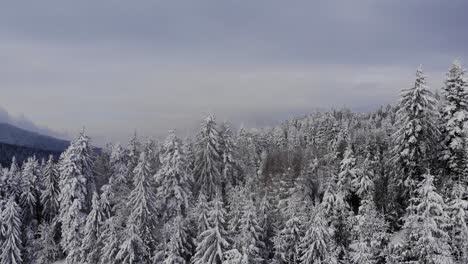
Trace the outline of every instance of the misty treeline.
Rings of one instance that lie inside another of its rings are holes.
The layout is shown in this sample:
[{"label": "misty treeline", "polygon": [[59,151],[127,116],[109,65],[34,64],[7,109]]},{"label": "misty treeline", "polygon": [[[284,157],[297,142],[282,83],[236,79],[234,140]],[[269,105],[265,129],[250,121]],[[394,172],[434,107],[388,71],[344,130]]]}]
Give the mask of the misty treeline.
[{"label": "misty treeline", "polygon": [[155,263],[180,264],[314,263],[323,264],[346,263],[468,263],[468,239],[467,214],[468,206],[467,147],[468,85],[460,62],[453,62],[440,93],[434,94],[426,84],[426,77],[419,67],[413,85],[401,91],[400,99],[395,106],[388,106],[371,113],[354,113],[348,110],[321,112],[289,120],[273,128],[231,130],[229,123],[218,123],[211,114],[203,120],[197,134],[181,139],[172,131],[163,142],[134,138],[126,145],[111,144],[98,154],[94,152],[89,138],[82,132],[56,162],[52,158],[45,161],[31,157],[20,166],[14,159],[10,167],[1,169],[0,194],[1,221],[0,226],[0,263],[50,263],[63,258],[68,263]]}]

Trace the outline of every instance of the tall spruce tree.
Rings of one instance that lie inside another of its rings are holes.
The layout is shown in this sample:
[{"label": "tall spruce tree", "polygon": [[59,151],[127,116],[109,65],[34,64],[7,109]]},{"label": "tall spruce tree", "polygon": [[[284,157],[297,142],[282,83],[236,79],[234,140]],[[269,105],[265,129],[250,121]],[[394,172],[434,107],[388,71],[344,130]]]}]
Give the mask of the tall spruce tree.
[{"label": "tall spruce tree", "polygon": [[153,252],[155,243],[155,228],[158,215],[157,208],[157,203],[152,180],[149,170],[149,162],[144,151],[140,155],[139,162],[134,171],[134,189],[132,190],[128,199],[128,205],[130,212],[128,220],[128,226],[127,230],[135,241],[126,241],[131,244],[138,240],[139,240],[136,236],[140,237],[146,247],[144,251],[148,254],[142,257],[147,260],[150,260],[149,252]]},{"label": "tall spruce tree", "polygon": [[2,227],[1,231],[2,241],[1,246],[2,246],[0,258],[0,264],[19,264],[23,263],[21,248],[22,243],[21,239],[21,210],[15,201],[13,197],[8,200],[5,207],[1,213],[1,219]]},{"label": "tall spruce tree", "polygon": [[101,241],[103,214],[98,195],[98,194],[94,192],[92,200],[92,208],[86,219],[83,242],[82,244],[81,253],[83,254],[82,259],[88,264],[98,264],[101,257],[102,239]]},{"label": "tall spruce tree", "polygon": [[187,162],[181,141],[177,137],[172,130],[166,139],[162,149],[161,160],[161,167],[156,176],[156,180],[158,187],[157,192],[158,202],[159,200],[164,222],[178,215],[185,216],[189,207],[189,200],[191,197],[191,188],[190,184],[193,180],[188,168]]},{"label": "tall spruce tree", "polygon": [[60,194],[59,181],[60,183],[59,174],[56,165],[53,160],[53,156],[48,156],[50,157],[45,165],[43,174],[44,176],[44,189],[41,194],[41,203],[43,207],[43,211],[42,213],[45,219],[49,222],[53,220],[58,213],[59,208],[60,204],[59,198]]},{"label": "tall spruce tree", "polygon": [[406,261],[421,263],[452,263],[452,258],[449,243],[449,236],[445,229],[449,223],[449,218],[446,212],[446,206],[442,197],[436,191],[434,184],[434,176],[426,172],[423,182],[419,183],[418,188],[411,200],[410,204],[403,228],[406,232],[406,240],[405,249],[403,254]]},{"label": "tall spruce tree", "polygon": [[92,152],[89,140],[87,136],[82,133],[78,137],[63,154],[60,166],[60,202],[59,219],[61,223],[62,235],[61,244],[67,255],[66,263],[73,264],[84,261],[81,257],[80,250],[83,236],[83,232],[87,214],[91,205],[88,202],[90,196],[94,189],[94,183],[93,174],[91,166],[92,160]]},{"label": "tall spruce tree", "polygon": [[196,252],[192,260],[194,264],[221,264],[224,258],[225,252],[229,249],[230,241],[227,231],[225,229],[226,221],[225,216],[226,214],[223,203],[219,196],[217,195],[211,203],[211,209],[209,215],[209,228],[200,234],[197,239],[198,243],[197,242]]},{"label": "tall spruce tree", "polygon": [[300,260],[300,264],[332,264],[337,263],[337,259],[335,255],[334,245],[333,236],[332,238],[333,230],[328,225],[323,213],[323,209],[320,207],[315,210],[314,215],[307,225],[307,230],[305,234],[301,239],[299,248],[301,253]]},{"label": "tall spruce tree", "polygon": [[443,143],[444,149],[442,158],[447,162],[447,168],[446,172],[452,181],[462,178],[465,183],[467,180],[467,144],[466,123],[468,119],[468,82],[465,76],[465,71],[462,67],[459,61],[455,60],[447,75],[443,89],[443,103],[442,116],[443,122],[442,126],[443,136]]},{"label": "tall spruce tree", "polygon": [[213,116],[209,115],[203,122],[197,139],[196,148],[196,155],[194,173],[195,178],[199,192],[203,192],[205,196],[209,199],[213,198],[216,194],[221,192],[222,182],[222,157],[220,151],[220,137],[217,129],[215,120]]}]

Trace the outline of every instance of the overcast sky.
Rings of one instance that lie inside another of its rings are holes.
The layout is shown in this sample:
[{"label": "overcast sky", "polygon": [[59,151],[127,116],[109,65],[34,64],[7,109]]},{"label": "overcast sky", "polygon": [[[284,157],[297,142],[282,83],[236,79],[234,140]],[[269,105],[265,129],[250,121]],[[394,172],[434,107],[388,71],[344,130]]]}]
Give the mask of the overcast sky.
[{"label": "overcast sky", "polygon": [[212,111],[219,119],[260,125],[318,108],[347,107],[364,112],[395,100],[400,89],[410,86],[413,81],[416,67],[422,63],[433,89],[440,87],[446,72],[455,56],[468,63],[468,1],[462,0],[321,1],[303,0],[229,1],[225,0],[117,1],[104,0],[92,1],[43,0],[39,1],[4,1],[0,10],[0,106],[9,112],[10,116],[0,109],[0,119],[21,115],[20,120],[28,120],[56,131],[74,134],[84,126],[99,144],[111,140],[126,141],[135,129],[143,136],[160,136],[173,127],[184,131],[198,123],[202,115]]}]

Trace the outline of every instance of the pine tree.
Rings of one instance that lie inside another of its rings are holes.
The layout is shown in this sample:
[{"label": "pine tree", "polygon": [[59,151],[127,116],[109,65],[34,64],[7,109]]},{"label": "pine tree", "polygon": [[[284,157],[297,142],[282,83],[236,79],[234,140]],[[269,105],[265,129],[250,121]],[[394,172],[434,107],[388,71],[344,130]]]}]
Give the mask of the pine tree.
[{"label": "pine tree", "polygon": [[200,192],[197,203],[193,211],[192,212],[194,220],[196,223],[198,235],[199,235],[208,229],[210,225],[209,220],[209,214],[210,208],[206,198],[204,194]]},{"label": "pine tree", "polygon": [[82,259],[87,261],[85,263],[92,264],[98,264],[101,256],[101,249],[102,245],[101,240],[101,235],[102,221],[103,215],[100,204],[98,194],[94,192],[92,200],[92,208],[86,219],[83,242],[82,244],[81,253],[83,254]]},{"label": "pine tree", "polygon": [[138,141],[137,133],[135,132],[133,137],[130,141],[129,145],[128,146],[128,162],[127,166],[130,176],[130,177],[133,182],[133,173],[136,166],[138,165],[139,159],[141,152],[141,144],[139,140]]},{"label": "pine tree", "polygon": [[300,240],[303,236],[305,231],[305,208],[303,205],[303,201],[297,195],[292,195],[288,200],[287,210],[283,214],[283,218],[287,219],[283,227],[279,232],[274,239],[275,254],[274,259],[279,263],[299,263],[300,255],[299,257],[300,251],[299,250]]},{"label": "pine tree", "polygon": [[416,196],[412,197],[408,211],[408,215],[405,218],[405,223],[403,227],[407,231],[406,250],[404,254],[407,261],[416,261],[422,263],[452,263],[452,257],[450,251],[449,240],[449,236],[444,229],[449,224],[449,218],[445,211],[446,207],[442,197],[436,191],[434,184],[434,177],[428,173],[424,175],[424,180],[418,186],[416,192]]},{"label": "pine tree", "polygon": [[196,156],[194,172],[197,188],[201,193],[202,191],[209,200],[217,193],[221,191],[222,179],[222,167],[221,165],[222,159],[220,151],[220,139],[218,130],[217,130],[215,121],[213,116],[209,115],[202,124],[201,129],[198,136],[197,143]]},{"label": "pine tree", "polygon": [[242,216],[240,220],[240,237],[242,248],[243,255],[249,260],[249,263],[260,263],[263,261],[262,254],[265,249],[265,245],[262,240],[263,230],[259,224],[257,219],[256,210],[255,206],[251,198],[248,199],[243,207]]},{"label": "pine tree", "polygon": [[174,218],[173,223],[170,223],[169,226],[165,232],[169,235],[169,240],[166,246],[167,248],[165,251],[167,252],[164,258],[164,264],[183,264],[188,263],[192,253],[193,247],[193,243],[192,238],[189,233],[187,223],[183,217],[179,215]]},{"label": "pine tree", "polygon": [[38,264],[48,264],[52,263],[60,258],[61,256],[60,248],[55,238],[57,233],[57,224],[56,220],[51,222],[47,222],[40,225],[38,231],[39,237],[37,243],[38,251],[36,257]]},{"label": "pine tree", "polygon": [[235,148],[234,142],[232,137],[233,137],[231,129],[227,122],[223,122],[220,126],[219,132],[220,138],[220,151],[222,159],[222,171],[223,179],[227,182],[235,186],[239,183],[240,179],[236,175],[236,170],[237,166]]},{"label": "pine tree", "polygon": [[112,151],[110,156],[111,176],[109,183],[114,186],[118,186],[122,185],[127,186],[129,183],[129,171],[127,163],[128,163],[127,158],[125,151],[120,144],[117,144],[112,147]]},{"label": "pine tree", "polygon": [[455,260],[461,263],[468,262],[468,246],[465,241],[468,241],[468,227],[466,222],[467,218],[468,202],[464,197],[466,192],[466,188],[460,184],[456,184],[453,189],[452,199],[448,205],[448,209],[450,220],[449,232],[450,238],[450,242],[452,250],[452,254]]},{"label": "pine tree", "polygon": [[13,156],[9,171],[7,175],[6,176],[6,186],[7,190],[5,191],[9,196],[20,197],[22,190],[22,178],[21,171],[20,167],[19,167],[16,159],[15,156]]},{"label": "pine tree", "polygon": [[157,196],[162,208],[164,222],[178,215],[186,216],[186,212],[189,207],[189,200],[191,196],[191,191],[190,184],[193,180],[189,172],[185,154],[183,151],[182,144],[173,131],[171,131],[164,144],[161,157],[161,168],[156,175],[156,181],[158,185]]},{"label": "pine tree", "polygon": [[[145,152],[141,152],[139,162],[134,171],[134,189],[132,190],[128,199],[128,206],[130,210],[129,222],[133,225],[130,230],[126,230],[131,233],[136,232],[149,250],[145,250],[145,252],[152,252],[154,243],[154,233],[158,214],[156,204],[156,199],[149,169],[149,164]],[[149,255],[143,257],[149,260]]]},{"label": "pine tree", "polygon": [[467,138],[465,125],[468,119],[468,82],[465,76],[465,71],[462,67],[459,61],[455,60],[447,75],[443,89],[444,103],[442,111],[442,119],[445,121],[443,125],[443,144],[445,148],[443,152],[443,160],[447,160],[448,169],[447,174],[452,180],[458,177],[462,177],[463,181],[466,181],[467,165],[467,161],[466,150],[467,146],[466,139]]},{"label": "pine tree", "polygon": [[337,263],[337,261],[334,250],[333,238],[332,236],[333,232],[331,228],[328,227],[322,208],[318,208],[315,210],[315,214],[308,225],[308,229],[304,236],[301,240],[299,248],[301,253],[300,260],[300,264],[330,264]]},{"label": "pine tree", "polygon": [[124,239],[116,256],[117,263],[126,264],[138,264],[149,263],[149,250],[147,246],[140,235],[139,236],[140,231],[137,225],[132,221],[127,224],[124,236]]},{"label": "pine tree", "polygon": [[346,150],[343,158],[340,165],[340,172],[338,175],[337,186],[342,194],[346,197],[348,196],[353,188],[352,182],[356,178],[358,174],[358,170],[356,167],[356,160],[353,152],[350,145]]},{"label": "pine tree", "polygon": [[[439,132],[435,124],[436,117],[436,101],[431,91],[429,91],[426,82],[426,77],[423,73],[420,66],[416,72],[416,80],[413,86],[407,89],[403,89],[401,92],[396,118],[396,124],[397,129],[393,136],[393,143],[395,147],[392,150],[392,160],[395,165],[395,171],[397,188],[395,194],[395,202],[397,208],[407,208],[407,202],[421,180],[424,173],[424,169],[431,164],[430,155],[429,150],[435,146]],[[397,210],[396,214],[401,217],[405,210]]]},{"label": "pine tree", "polygon": [[28,159],[25,163],[22,172],[22,187],[20,203],[24,211],[23,213],[26,224],[30,222],[34,219],[39,220],[37,211],[39,207],[40,195],[40,185],[39,165],[35,157]]},{"label": "pine tree", "polygon": [[117,255],[119,251],[120,243],[121,240],[120,235],[121,235],[120,231],[120,227],[116,222],[116,217],[112,217],[104,221],[104,226],[101,237],[103,246],[101,251],[102,253],[101,257],[100,264],[117,263]]},{"label": "pine tree", "polygon": [[259,207],[258,214],[258,219],[259,225],[263,232],[261,235],[261,239],[265,246],[265,250],[262,252],[262,256],[266,261],[269,257],[273,250],[273,243],[271,239],[274,235],[274,231],[272,209],[273,209],[266,194],[263,197]]},{"label": "pine tree", "polygon": [[197,239],[198,243],[193,260],[193,264],[221,264],[225,252],[229,249],[230,241],[225,226],[226,223],[225,218],[226,213],[223,207],[223,203],[219,197],[216,197],[211,203],[211,209],[209,215],[209,228],[200,234]]},{"label": "pine tree", "polygon": [[94,189],[94,181],[91,167],[92,157],[92,151],[89,142],[89,138],[81,133],[77,140],[71,144],[69,148],[63,153],[60,168],[60,205],[59,218],[61,223],[62,233],[61,245],[67,254],[67,263],[72,264],[82,262],[80,250],[83,236],[83,231],[87,212],[89,208],[88,198]]},{"label": "pine tree", "polygon": [[60,204],[59,198],[60,194],[59,181],[59,174],[55,164],[54,165],[53,156],[49,156],[49,158],[44,168],[44,189],[41,195],[41,203],[43,206],[43,215],[46,220],[50,223],[55,217],[58,213],[59,208]]},{"label": "pine tree", "polygon": [[21,210],[14,200],[14,198],[10,198],[6,204],[2,212],[1,217],[2,226],[1,233],[3,240],[1,244],[2,246],[0,258],[0,264],[19,264],[23,262],[22,258],[21,247],[21,219],[20,221],[21,214]]}]

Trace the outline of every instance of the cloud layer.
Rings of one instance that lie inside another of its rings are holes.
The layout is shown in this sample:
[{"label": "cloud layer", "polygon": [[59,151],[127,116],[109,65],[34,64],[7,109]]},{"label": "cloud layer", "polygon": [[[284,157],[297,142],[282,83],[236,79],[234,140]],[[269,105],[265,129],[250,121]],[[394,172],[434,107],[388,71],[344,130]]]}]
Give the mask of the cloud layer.
[{"label": "cloud layer", "polygon": [[0,68],[1,106],[16,114],[23,113],[34,121],[59,131],[74,133],[84,126],[101,142],[108,140],[126,140],[136,128],[144,135],[159,135],[174,127],[185,130],[193,126],[205,112],[214,111],[220,118],[261,125],[268,121],[318,108],[346,106],[364,111],[395,100],[398,91],[412,83],[416,66],[422,63],[429,76],[432,88],[441,87],[444,73],[454,57],[468,58],[468,35],[463,33],[468,22],[466,1],[456,0],[450,2],[433,0],[395,1],[293,1],[265,0],[241,2],[212,0],[198,1],[46,1],[27,3],[12,2],[4,5],[0,11]]}]

